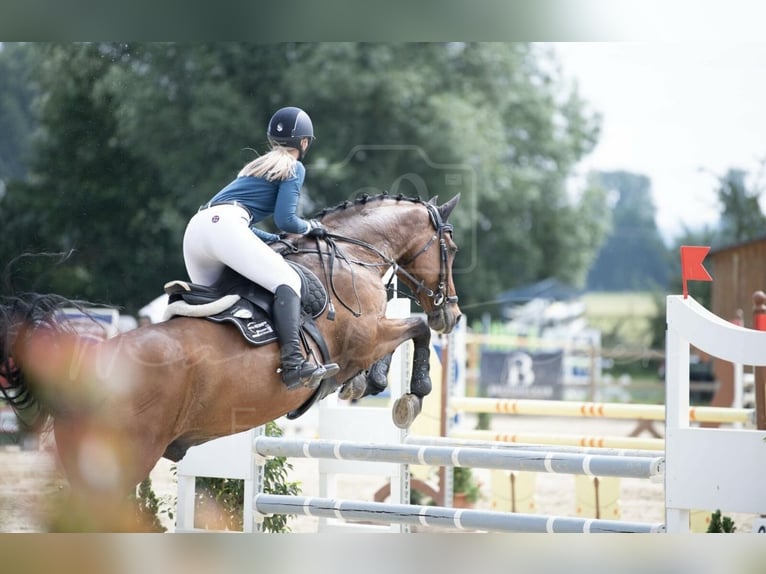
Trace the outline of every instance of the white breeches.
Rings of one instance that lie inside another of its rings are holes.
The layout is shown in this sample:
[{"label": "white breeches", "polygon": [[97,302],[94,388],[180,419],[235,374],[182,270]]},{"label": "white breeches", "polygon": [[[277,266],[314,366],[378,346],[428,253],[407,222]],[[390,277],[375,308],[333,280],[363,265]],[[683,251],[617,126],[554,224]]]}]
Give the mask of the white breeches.
[{"label": "white breeches", "polygon": [[249,216],[246,210],[236,205],[218,205],[203,210],[194,215],[188,223],[183,240],[183,254],[188,275],[192,282],[209,286],[217,280],[227,266],[273,293],[279,285],[285,284],[289,286],[300,296],[301,284],[298,274],[287,264],[285,260],[252,232],[249,227]]}]

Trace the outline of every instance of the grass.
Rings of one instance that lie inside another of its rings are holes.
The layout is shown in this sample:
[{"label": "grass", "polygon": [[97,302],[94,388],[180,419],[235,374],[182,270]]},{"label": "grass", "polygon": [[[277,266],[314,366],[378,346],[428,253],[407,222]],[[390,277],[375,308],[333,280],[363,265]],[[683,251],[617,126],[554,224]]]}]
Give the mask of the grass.
[{"label": "grass", "polygon": [[602,343],[604,347],[620,346],[632,349],[645,349],[651,344],[651,321],[658,312],[655,302],[650,293],[646,292],[625,293],[597,292],[584,295],[585,312],[588,324],[602,332]]},{"label": "grass", "polygon": [[657,311],[655,303],[650,293],[646,292],[614,292],[592,292],[584,295],[583,299],[588,317],[604,318],[639,317],[649,317],[655,315]]},{"label": "grass", "polygon": [[663,349],[652,349],[652,322],[658,312],[655,300],[650,292],[613,293],[609,292],[584,294],[585,313],[588,325],[601,331],[602,347],[605,357],[613,359],[613,367],[604,370],[604,374],[609,374],[616,379],[625,374],[629,374],[632,382],[626,389],[629,393],[633,402],[660,404],[664,402],[664,387],[658,377],[658,368],[662,359],[655,356],[651,351],[663,351]]}]

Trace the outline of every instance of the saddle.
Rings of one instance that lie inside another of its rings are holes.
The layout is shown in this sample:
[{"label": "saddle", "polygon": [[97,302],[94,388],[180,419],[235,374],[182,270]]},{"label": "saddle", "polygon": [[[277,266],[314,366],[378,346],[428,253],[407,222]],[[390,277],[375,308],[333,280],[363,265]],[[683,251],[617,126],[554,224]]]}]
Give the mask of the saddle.
[{"label": "saddle", "polygon": [[[163,288],[168,295],[168,304],[164,317],[164,321],[179,316],[203,318],[218,323],[231,323],[237,328],[247,342],[255,346],[261,346],[277,341],[272,312],[274,294],[229,268],[226,268],[220,278],[211,287],[180,280],[169,281]],[[308,336],[315,342],[322,356],[322,363],[331,363],[329,350],[314,320],[323,314],[328,304],[328,294],[321,282],[311,270],[293,261],[286,260],[301,278],[301,297],[302,315],[300,333],[304,348],[309,354]],[[306,403],[286,416],[291,419],[296,418],[306,412],[316,401],[333,392],[339,386],[335,377],[324,379]]]}]

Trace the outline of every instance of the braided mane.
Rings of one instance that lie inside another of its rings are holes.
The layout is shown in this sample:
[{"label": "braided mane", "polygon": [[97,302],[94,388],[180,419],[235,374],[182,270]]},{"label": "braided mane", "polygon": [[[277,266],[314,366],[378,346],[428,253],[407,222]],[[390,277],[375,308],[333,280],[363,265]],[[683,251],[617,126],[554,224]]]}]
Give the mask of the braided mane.
[{"label": "braided mane", "polygon": [[333,207],[325,208],[313,216],[315,219],[321,219],[327,215],[372,202],[390,199],[407,202],[424,204],[425,203],[422,199],[415,197],[407,197],[402,194],[390,195],[386,192],[371,196],[365,192],[352,200],[347,200]]}]

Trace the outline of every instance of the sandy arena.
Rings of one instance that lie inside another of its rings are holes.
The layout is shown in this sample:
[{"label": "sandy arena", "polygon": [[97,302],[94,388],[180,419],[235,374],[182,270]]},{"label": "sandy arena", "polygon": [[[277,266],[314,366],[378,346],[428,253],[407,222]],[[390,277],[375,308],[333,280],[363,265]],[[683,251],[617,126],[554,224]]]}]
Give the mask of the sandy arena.
[{"label": "sandy arena", "polygon": [[[0,466],[4,469],[0,476],[0,532],[44,532],[43,512],[47,501],[64,487],[65,482],[56,467],[54,454],[50,447],[39,451],[23,451],[16,447],[0,447]],[[592,435],[627,436],[637,423],[631,420],[570,419],[547,417],[506,417],[494,416],[492,422],[492,429],[503,432],[555,432]],[[640,479],[621,479],[621,521],[660,523],[664,522],[663,485]],[[539,474],[537,478],[536,495],[537,514],[575,516],[574,476],[570,475]],[[378,477],[347,475],[338,482],[338,498],[372,500],[375,492],[384,484]],[[303,496],[318,496],[317,460],[293,459],[289,480],[300,482]],[[161,460],[152,473],[154,491],[166,505],[175,505],[176,488],[169,461]],[[286,435],[316,439],[316,408],[296,421],[278,420]],[[318,519],[307,517],[295,517],[288,523],[293,532],[317,532]],[[489,509],[489,470],[476,468],[475,472],[482,483],[483,498],[475,507]],[[723,513],[733,519],[739,532],[751,533],[754,515]],[[171,533],[174,525],[166,519],[162,521]],[[466,418],[466,428],[472,428],[473,420]]]}]

